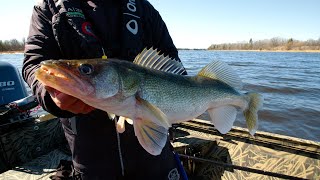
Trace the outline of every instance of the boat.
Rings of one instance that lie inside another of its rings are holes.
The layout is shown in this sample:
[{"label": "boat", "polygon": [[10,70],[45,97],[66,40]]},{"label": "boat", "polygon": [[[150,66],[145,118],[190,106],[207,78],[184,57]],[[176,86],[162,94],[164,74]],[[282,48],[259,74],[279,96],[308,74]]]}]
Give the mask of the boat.
[{"label": "boat", "polygon": [[[189,179],[286,179],[320,179],[320,142],[308,140],[271,133],[259,131],[252,137],[245,128],[237,127],[233,127],[231,131],[226,134],[220,134],[209,121],[200,119],[193,120],[173,125],[170,138],[175,151],[179,156],[182,164],[187,174]],[[37,115],[30,115],[30,112],[39,106],[34,96],[27,96],[24,85],[18,72],[7,63],[0,63],[0,72],[6,72],[5,76],[0,74],[0,99],[9,96],[14,98],[0,102],[0,179],[48,179],[57,172],[59,165],[62,161],[71,161],[71,155],[59,120],[51,114]]]}]

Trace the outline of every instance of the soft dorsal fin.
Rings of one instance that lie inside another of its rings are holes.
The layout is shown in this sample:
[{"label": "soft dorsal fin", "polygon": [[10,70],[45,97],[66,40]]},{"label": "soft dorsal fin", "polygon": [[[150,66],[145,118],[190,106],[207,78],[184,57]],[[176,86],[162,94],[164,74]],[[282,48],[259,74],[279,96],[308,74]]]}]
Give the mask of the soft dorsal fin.
[{"label": "soft dorsal fin", "polygon": [[149,68],[166,72],[177,74],[182,74],[186,71],[181,62],[176,61],[175,59],[171,58],[168,56],[160,55],[158,51],[152,48],[148,49],[145,48],[140,54],[138,54],[133,62],[135,64],[140,65],[140,66]]},{"label": "soft dorsal fin", "polygon": [[219,80],[227,84],[232,87],[239,89],[243,88],[242,87],[242,82],[238,75],[232,70],[230,66],[229,66],[225,63],[221,61],[216,60],[212,62],[204,67],[198,74],[198,76],[200,76],[215,79]]}]

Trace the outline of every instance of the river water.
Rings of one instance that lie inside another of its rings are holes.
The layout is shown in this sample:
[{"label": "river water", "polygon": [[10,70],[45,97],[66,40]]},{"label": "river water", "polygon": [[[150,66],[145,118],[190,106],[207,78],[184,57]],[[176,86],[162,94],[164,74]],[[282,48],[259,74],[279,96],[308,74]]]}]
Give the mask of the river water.
[{"label": "river water", "polygon": [[[225,62],[231,66],[241,78],[244,84],[243,92],[254,91],[262,94],[265,100],[263,108],[259,113],[259,130],[311,140],[320,141],[320,53],[303,53],[297,52],[293,53],[281,52],[261,52],[215,51],[210,51],[180,50],[179,55],[190,76],[195,75],[200,69],[213,60],[217,59]],[[0,60],[9,62],[15,65],[21,71],[23,54],[0,54]],[[243,116],[240,113],[235,123],[235,126],[246,127]],[[208,115],[204,114],[201,119],[209,119]]]}]

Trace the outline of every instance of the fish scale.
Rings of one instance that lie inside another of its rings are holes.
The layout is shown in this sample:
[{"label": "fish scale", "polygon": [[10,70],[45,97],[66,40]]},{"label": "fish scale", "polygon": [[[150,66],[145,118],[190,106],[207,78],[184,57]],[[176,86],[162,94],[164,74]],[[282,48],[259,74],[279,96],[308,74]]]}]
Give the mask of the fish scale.
[{"label": "fish scale", "polygon": [[[189,117],[196,117],[200,115],[206,111],[210,103],[214,101],[218,102],[220,97],[223,104],[223,100],[229,95],[231,99],[240,98],[239,93],[226,85],[222,83],[217,87],[217,83],[207,84],[202,84],[196,81],[192,82],[194,80],[190,77],[185,77],[177,81],[175,78],[162,80],[164,78],[153,77],[147,74],[144,74],[145,78],[144,86],[141,88],[141,92],[138,93],[142,98],[155,105],[168,115],[171,123],[175,123],[187,120],[190,120]],[[189,83],[183,83],[183,81],[187,81]],[[179,114],[178,118],[175,117]],[[195,94],[199,94],[198,96]]]}]

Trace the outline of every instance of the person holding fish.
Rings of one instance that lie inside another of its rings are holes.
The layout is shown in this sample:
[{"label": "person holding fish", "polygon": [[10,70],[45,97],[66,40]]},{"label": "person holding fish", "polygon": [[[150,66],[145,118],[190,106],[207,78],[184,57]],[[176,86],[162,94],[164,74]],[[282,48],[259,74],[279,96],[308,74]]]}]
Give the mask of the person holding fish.
[{"label": "person holding fish", "polygon": [[[63,92],[54,85],[39,81],[40,69],[45,71],[46,75],[59,76],[59,70],[52,70],[43,66],[44,61],[49,60],[68,59],[77,63],[74,59],[87,59],[98,58],[101,62],[116,58],[132,62],[143,49],[152,47],[164,54],[162,56],[153,51],[146,52],[141,56],[160,57],[161,62],[170,60],[171,68],[167,68],[169,72],[185,75],[186,71],[180,62],[177,50],[173,43],[166,26],[157,10],[146,0],[137,1],[133,0],[108,0],[103,1],[97,0],[58,0],[41,0],[34,6],[29,33],[25,46],[25,56],[23,66],[23,76],[44,110],[60,118],[64,131],[72,153],[72,160],[75,178],[86,179],[183,179],[179,169],[179,163],[175,161],[174,154],[167,136],[167,131],[170,124],[164,121],[159,124],[164,124],[165,128],[158,128],[162,138],[159,147],[147,140],[142,143],[141,137],[147,137],[137,135],[138,131],[130,124],[134,123],[129,119],[124,117],[116,118],[112,112],[107,112],[88,104],[73,95]],[[87,63],[82,63],[78,70],[85,74],[99,70],[99,66],[94,67]],[[98,82],[101,86],[94,91],[106,90],[110,93],[116,93],[114,88],[103,87],[105,83],[116,83],[107,80]],[[84,85],[81,91],[86,92],[92,92],[91,86],[84,80],[79,79],[77,85]],[[63,83],[72,89],[75,85],[66,77],[55,82],[58,84]],[[142,98],[138,98],[142,108],[159,110],[147,103]],[[151,113],[150,117],[154,116],[164,118],[163,114],[159,115]],[[136,79],[128,77],[128,82],[134,83]],[[81,93],[74,88],[74,92]],[[100,70],[104,70],[102,65]]]},{"label": "person holding fish", "polygon": [[[262,108],[263,98],[260,94],[252,92],[246,93],[241,93],[242,83],[240,79],[227,64],[220,61],[214,61],[208,64],[196,76],[186,76],[186,71],[179,59],[178,54],[166,27],[159,14],[148,1],[67,1],[62,0],[52,4],[51,0],[41,1],[35,8],[30,30],[30,34],[26,44],[25,59],[23,67],[24,77],[45,110],[61,118],[64,130],[72,152],[74,171],[83,179],[174,179],[187,178],[180,163],[176,162],[168,140],[168,131],[172,124],[190,120],[197,117],[207,111],[214,126],[220,133],[224,134],[230,131],[236,118],[238,109],[243,112],[250,134],[254,135],[258,127],[258,110]],[[165,54],[160,54],[159,50]]]}]

